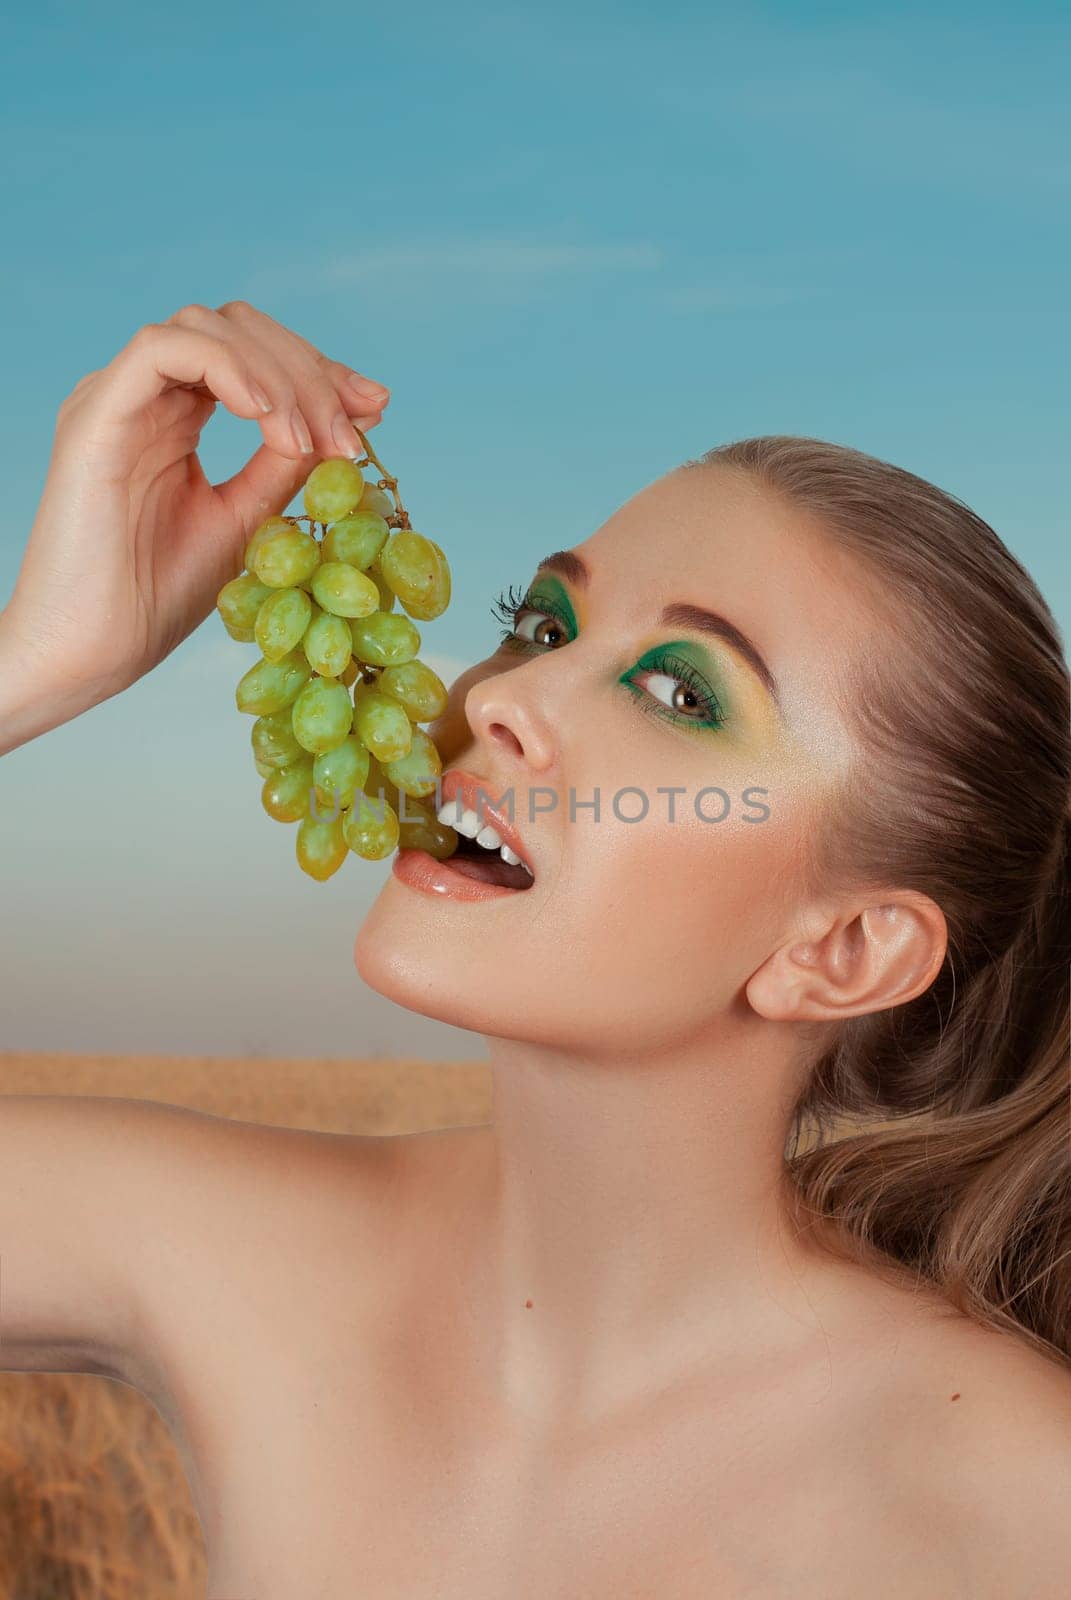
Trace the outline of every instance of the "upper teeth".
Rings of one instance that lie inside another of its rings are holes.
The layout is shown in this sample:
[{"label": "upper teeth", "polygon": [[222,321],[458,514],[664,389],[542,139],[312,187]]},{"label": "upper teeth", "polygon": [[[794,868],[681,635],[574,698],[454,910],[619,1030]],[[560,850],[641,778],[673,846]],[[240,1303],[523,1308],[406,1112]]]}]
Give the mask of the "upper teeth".
[{"label": "upper teeth", "polygon": [[475,841],[482,846],[491,850],[498,849],[502,857],[508,864],[524,866],[527,871],[531,870],[512,849],[504,843],[495,829],[489,825],[481,826],[476,811],[468,808],[462,809],[459,816],[457,801],[446,801],[437,812],[438,820]]}]

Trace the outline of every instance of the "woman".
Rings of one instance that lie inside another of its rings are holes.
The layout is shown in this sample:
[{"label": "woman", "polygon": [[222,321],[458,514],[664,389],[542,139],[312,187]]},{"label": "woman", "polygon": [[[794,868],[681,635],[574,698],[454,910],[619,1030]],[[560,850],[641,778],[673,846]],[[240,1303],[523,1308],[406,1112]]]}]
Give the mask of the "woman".
[{"label": "woman", "polygon": [[[1071,1579],[1071,1203],[1067,1155],[1068,677],[1056,627],[1037,590],[992,531],[960,503],[900,469],[819,441],[771,438],[725,447],[652,483],[573,550],[552,552],[521,599],[501,598],[506,636],[493,655],[461,676],[433,733],[445,760],[444,803],[476,808],[521,859],[507,888],[495,869],[403,852],[357,937],[355,963],[365,981],[402,1004],[491,1038],[493,1123],[408,1137],[360,1139],[262,1127],[145,1102],[11,1097],[0,1130],[4,1366],[110,1372],[147,1393],[175,1431],[205,1528],[210,1597],[374,1596],[848,1597],[1064,1597]],[[0,634],[4,748],[10,749],[133,683],[206,617],[257,523],[288,504],[317,458],[356,451],[344,418],[371,429],[389,398],[257,310],[240,301],[149,325],[62,404],[45,492]],[[211,488],[194,452],[215,401],[261,425],[265,442],[241,473]]]}]

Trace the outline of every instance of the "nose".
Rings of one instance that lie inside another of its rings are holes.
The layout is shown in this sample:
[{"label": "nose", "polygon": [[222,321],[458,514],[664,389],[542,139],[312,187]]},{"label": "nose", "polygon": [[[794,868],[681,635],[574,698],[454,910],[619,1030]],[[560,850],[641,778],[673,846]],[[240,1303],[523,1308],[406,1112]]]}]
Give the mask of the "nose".
[{"label": "nose", "polygon": [[464,701],[465,718],[474,735],[507,764],[523,765],[532,771],[546,772],[556,760],[556,742],[553,730],[546,716],[533,701],[531,686],[522,689],[522,672],[493,674],[475,682],[467,691]]}]

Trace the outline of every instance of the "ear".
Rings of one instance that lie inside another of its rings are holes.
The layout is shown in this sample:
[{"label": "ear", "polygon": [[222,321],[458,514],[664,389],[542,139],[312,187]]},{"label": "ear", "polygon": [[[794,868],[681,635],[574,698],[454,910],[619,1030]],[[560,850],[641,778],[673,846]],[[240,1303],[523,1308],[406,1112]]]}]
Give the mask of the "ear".
[{"label": "ear", "polygon": [[912,891],[892,891],[877,902],[832,913],[813,909],[807,918],[815,933],[779,947],[750,978],[744,992],[756,1013],[774,1021],[809,1020],[826,1021],[883,1010],[904,1003],[927,990],[940,969],[947,949],[947,924],[941,909],[928,897]]}]

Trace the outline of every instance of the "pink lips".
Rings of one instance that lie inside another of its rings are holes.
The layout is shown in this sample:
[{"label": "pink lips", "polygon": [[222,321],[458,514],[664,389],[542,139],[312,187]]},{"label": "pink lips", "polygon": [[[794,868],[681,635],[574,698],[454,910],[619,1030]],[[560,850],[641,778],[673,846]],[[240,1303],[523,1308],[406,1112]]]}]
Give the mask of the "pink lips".
[{"label": "pink lips", "polygon": [[[517,889],[486,882],[467,874],[449,860],[441,861],[421,849],[403,848],[396,853],[392,863],[392,874],[406,884],[428,894],[461,901],[473,901],[515,896]],[[492,826],[503,842],[531,869],[532,864],[528,852],[515,827],[487,798],[497,793],[494,786],[461,769],[452,768],[442,775],[440,790],[442,804],[453,802],[476,813],[481,826]]]},{"label": "pink lips", "polygon": [[499,787],[460,768],[450,768],[442,775],[440,790],[443,804],[460,800],[462,809],[469,809],[476,813],[481,827],[487,825],[493,827],[503,843],[507,845],[535,875],[533,862],[524,843],[512,822],[492,804],[490,798],[497,793]]},{"label": "pink lips", "polygon": [[421,849],[403,848],[394,855],[391,873],[401,881],[425,893],[455,900],[470,901],[517,896],[518,890],[484,882],[468,876],[446,861],[441,861]]}]

